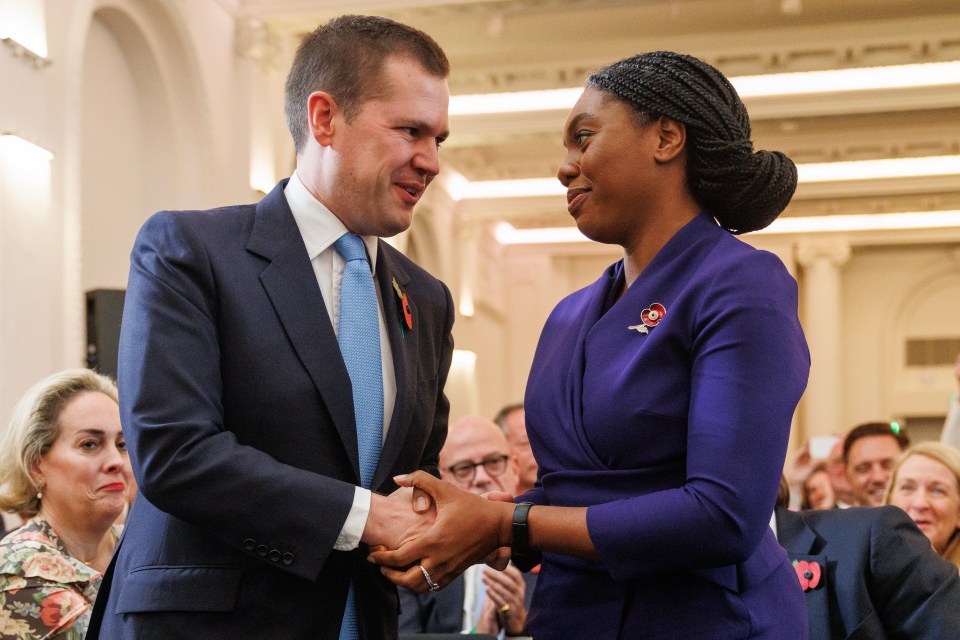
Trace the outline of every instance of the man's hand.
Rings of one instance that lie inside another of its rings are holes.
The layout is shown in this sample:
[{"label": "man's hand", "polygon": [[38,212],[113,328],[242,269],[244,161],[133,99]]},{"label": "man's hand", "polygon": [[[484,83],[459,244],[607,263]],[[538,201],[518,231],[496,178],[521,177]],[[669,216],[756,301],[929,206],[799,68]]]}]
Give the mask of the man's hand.
[{"label": "man's hand", "polygon": [[429,494],[436,508],[436,522],[421,535],[407,539],[392,550],[373,550],[368,559],[382,566],[382,574],[395,583],[420,594],[429,588],[420,566],[429,573],[433,582],[443,587],[470,566],[482,562],[499,548],[509,543],[513,505],[484,498],[463,490],[423,472],[417,472],[394,479],[402,487],[418,488]]},{"label": "man's hand", "polygon": [[372,494],[370,512],[360,540],[372,548],[395,549],[428,530],[436,519],[436,510],[429,494],[409,487],[401,487],[388,496]]}]

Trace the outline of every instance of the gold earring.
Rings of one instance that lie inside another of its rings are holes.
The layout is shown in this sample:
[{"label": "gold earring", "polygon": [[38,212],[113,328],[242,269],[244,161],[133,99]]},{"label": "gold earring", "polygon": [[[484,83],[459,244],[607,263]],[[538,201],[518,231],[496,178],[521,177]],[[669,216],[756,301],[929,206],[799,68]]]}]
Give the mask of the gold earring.
[{"label": "gold earring", "polygon": [[43,481],[39,481],[37,485],[38,490],[36,496],[36,497],[38,501],[42,500],[42,495],[43,497],[42,491],[45,486],[45,484]]}]

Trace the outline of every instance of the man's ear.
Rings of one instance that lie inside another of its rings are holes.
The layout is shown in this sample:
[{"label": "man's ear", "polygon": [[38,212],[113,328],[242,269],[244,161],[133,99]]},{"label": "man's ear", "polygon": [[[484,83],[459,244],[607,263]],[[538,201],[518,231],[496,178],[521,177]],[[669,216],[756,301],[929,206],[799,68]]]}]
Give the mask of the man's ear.
[{"label": "man's ear", "polygon": [[328,92],[316,91],[308,96],[308,121],[311,137],[320,145],[326,147],[331,145],[334,129],[334,119],[340,111],[334,99]]},{"label": "man's ear", "polygon": [[661,163],[671,162],[681,154],[685,148],[686,140],[686,132],[684,123],[675,120],[666,116],[660,116],[654,124],[656,133],[658,137],[657,144],[654,154],[655,159]]}]

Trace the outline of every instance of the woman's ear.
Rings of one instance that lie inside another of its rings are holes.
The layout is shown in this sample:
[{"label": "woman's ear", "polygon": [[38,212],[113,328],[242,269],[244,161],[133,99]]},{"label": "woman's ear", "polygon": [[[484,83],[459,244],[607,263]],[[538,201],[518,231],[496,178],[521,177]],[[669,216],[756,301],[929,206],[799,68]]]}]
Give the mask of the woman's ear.
[{"label": "woman's ear", "polygon": [[675,120],[666,116],[660,116],[654,124],[658,139],[658,143],[654,153],[655,159],[661,163],[671,162],[681,154],[685,148],[686,138],[686,132],[684,123]]},{"label": "woman's ear", "polygon": [[44,475],[40,465],[41,460],[37,459],[30,466],[30,470],[29,474],[32,481],[37,487],[41,487],[45,485]]},{"label": "woman's ear", "polygon": [[308,122],[311,136],[319,144],[324,147],[331,146],[334,129],[334,120],[339,111],[338,107],[334,99],[329,93],[321,91],[315,91],[308,98]]}]

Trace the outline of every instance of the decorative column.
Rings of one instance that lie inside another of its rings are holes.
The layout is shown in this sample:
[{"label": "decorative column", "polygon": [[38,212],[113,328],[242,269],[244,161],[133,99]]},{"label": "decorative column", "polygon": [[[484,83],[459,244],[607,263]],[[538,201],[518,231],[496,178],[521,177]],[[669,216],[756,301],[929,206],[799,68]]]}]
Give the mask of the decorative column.
[{"label": "decorative column", "polygon": [[844,240],[820,240],[799,242],[796,254],[798,264],[802,267],[801,319],[812,358],[810,377],[802,405],[802,429],[804,436],[826,435],[844,430],[845,425],[841,424],[841,325],[837,317],[842,306],[841,293],[841,268],[850,259],[851,246]]}]

